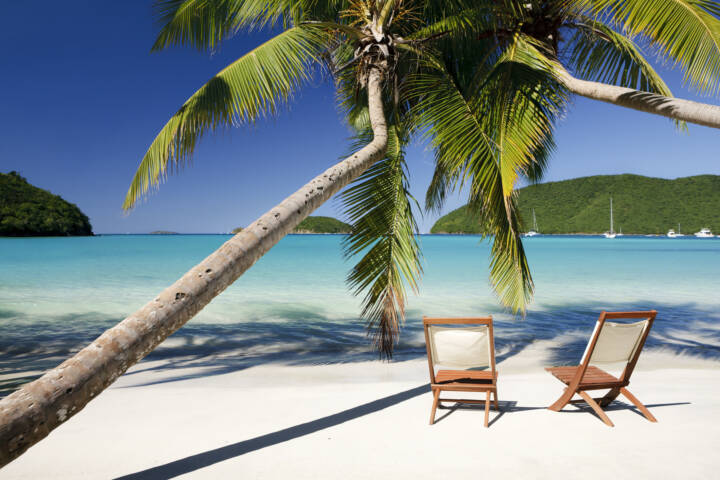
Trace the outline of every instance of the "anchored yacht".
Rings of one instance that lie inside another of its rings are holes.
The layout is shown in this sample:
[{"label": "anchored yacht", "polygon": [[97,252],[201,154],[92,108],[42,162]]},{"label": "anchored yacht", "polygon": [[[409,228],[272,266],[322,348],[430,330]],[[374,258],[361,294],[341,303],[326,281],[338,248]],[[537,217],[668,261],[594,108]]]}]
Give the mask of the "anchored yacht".
[{"label": "anchored yacht", "polygon": [[667,237],[672,238],[684,237],[685,235],[681,233],[680,223],[678,223],[678,229],[676,233],[674,229],[670,229],[667,234]]},{"label": "anchored yacht", "polygon": [[708,228],[702,228],[700,231],[695,233],[694,236],[700,238],[712,238],[714,237],[710,229]]},{"label": "anchored yacht", "polygon": [[526,237],[531,237],[539,235],[538,229],[537,226],[535,212],[535,211],[533,207],[533,229],[523,235]]},{"label": "anchored yacht", "polygon": [[603,234],[605,238],[614,239],[618,235],[614,232],[613,221],[613,210],[612,197],[610,197],[610,231]]}]

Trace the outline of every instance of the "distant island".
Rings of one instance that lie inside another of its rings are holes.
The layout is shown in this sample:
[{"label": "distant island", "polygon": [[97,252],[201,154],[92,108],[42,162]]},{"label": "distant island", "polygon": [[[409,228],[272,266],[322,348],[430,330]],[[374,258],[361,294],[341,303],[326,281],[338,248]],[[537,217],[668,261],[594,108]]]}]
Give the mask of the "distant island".
[{"label": "distant island", "polygon": [[[350,233],[351,229],[350,225],[334,218],[323,216],[310,216],[305,219],[294,229],[292,233],[297,234],[341,234]],[[236,234],[242,232],[244,227],[238,227],[229,232],[232,234]]]},{"label": "distant island", "polygon": [[66,201],[60,197],[30,184],[14,170],[6,174],[0,173],[0,236],[88,236],[93,235],[92,228],[88,218],[77,206]]},{"label": "distant island", "polygon": [[309,216],[300,223],[295,229],[293,233],[308,234],[328,233],[333,234],[341,234],[350,233],[351,229],[351,225],[331,217],[321,216]]},{"label": "distant island", "polygon": [[[716,232],[720,231],[720,175],[701,175],[670,180],[627,174],[619,175],[593,176],[529,186],[518,190],[518,201],[525,231],[532,229],[532,212],[534,208],[539,232],[546,234],[556,234],[601,233],[609,230],[609,202],[612,195],[614,214],[614,230],[629,234],[665,234],[670,228],[677,231],[679,223],[682,233],[691,234],[703,228],[709,228]],[[431,233],[476,234],[482,233],[482,228],[477,219],[464,206],[440,218],[431,229]]]},{"label": "distant island", "polygon": [[149,233],[152,235],[177,235],[180,233],[171,231],[157,230],[159,231],[153,231]]}]

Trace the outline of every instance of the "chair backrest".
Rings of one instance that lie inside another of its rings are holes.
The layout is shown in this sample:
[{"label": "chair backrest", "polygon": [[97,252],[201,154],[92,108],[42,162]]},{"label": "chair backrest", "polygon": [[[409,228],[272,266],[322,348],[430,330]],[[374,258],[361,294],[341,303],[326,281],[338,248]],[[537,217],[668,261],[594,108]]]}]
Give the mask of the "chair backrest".
[{"label": "chair backrest", "polygon": [[[616,312],[602,312],[595,326],[594,330],[583,355],[581,365],[583,373],[589,364],[598,363],[614,363],[625,362],[625,367],[620,381],[625,381],[629,379],[641,352],[650,329],[657,313],[652,311]],[[640,320],[632,323],[620,323],[606,320],[627,319]]]},{"label": "chair backrest", "polygon": [[495,356],[492,317],[460,318],[433,318],[423,317],[426,344],[431,381],[435,383],[435,367],[440,365],[460,369],[465,369],[483,367],[489,367],[495,376]]}]

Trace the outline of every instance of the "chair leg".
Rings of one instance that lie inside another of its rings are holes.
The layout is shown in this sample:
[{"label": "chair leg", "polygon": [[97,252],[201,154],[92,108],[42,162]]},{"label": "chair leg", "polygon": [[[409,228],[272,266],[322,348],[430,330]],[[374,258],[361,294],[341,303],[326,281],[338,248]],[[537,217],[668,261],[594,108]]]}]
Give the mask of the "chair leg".
[{"label": "chair leg", "polygon": [[584,391],[579,391],[578,393],[587,403],[595,412],[602,420],[605,424],[611,427],[614,427],[614,425],[606,414],[602,409],[595,401],[591,396]]},{"label": "chair leg", "polygon": [[499,411],[498,395],[497,390],[496,388],[495,390],[493,390],[494,403],[495,407],[496,410]]},{"label": "chair leg", "polygon": [[436,411],[439,401],[440,389],[437,389],[433,390],[433,402],[431,410],[430,420],[429,424],[432,425],[434,424],[435,415]]},{"label": "chair leg", "polygon": [[572,398],[575,392],[572,391],[568,388],[566,388],[562,395],[558,399],[557,401],[548,407],[548,409],[554,411],[558,412],[568,404]]},{"label": "chair leg", "polygon": [[643,404],[632,394],[625,388],[620,388],[620,392],[634,404],[643,414],[649,421],[653,422],[657,422],[657,420]]},{"label": "chair leg", "polygon": [[487,391],[486,392],[485,413],[484,422],[484,426],[487,428],[489,425],[489,416],[490,400],[490,396],[491,392],[489,390]]},{"label": "chair leg", "polygon": [[606,395],[600,399],[599,405],[602,407],[606,407],[607,406],[615,400],[620,393],[620,389],[618,388],[612,388]]}]

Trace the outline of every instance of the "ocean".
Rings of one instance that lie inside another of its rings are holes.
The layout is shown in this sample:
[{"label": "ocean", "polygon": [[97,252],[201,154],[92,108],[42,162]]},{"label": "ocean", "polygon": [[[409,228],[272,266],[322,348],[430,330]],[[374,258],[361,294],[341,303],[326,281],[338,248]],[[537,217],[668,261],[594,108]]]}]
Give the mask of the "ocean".
[{"label": "ocean", "polygon": [[[475,236],[420,236],[425,272],[419,293],[409,295],[406,322],[393,360],[397,362],[425,355],[421,316],[495,316],[498,360],[519,354],[535,341],[559,339],[549,361],[555,364],[577,363],[600,310],[659,310],[647,348],[663,348],[679,354],[720,359],[720,239],[624,237],[610,240],[599,237],[542,236],[524,239],[536,287],[534,300],[525,318],[514,316],[500,306],[488,281],[489,243]],[[230,237],[226,235],[109,235],[67,238],[0,238],[0,379],[0,396],[63,360],[154,297]],[[149,356],[154,359],[169,358],[173,368],[200,364],[219,374],[268,362],[298,365],[363,361],[377,358],[359,315],[360,299],[350,293],[344,281],[353,261],[342,258],[342,235],[289,235],[234,284]]]}]

